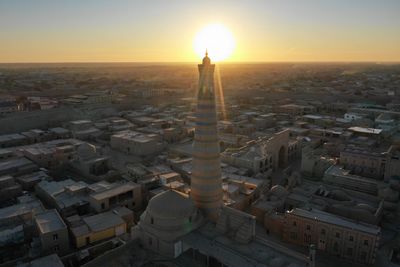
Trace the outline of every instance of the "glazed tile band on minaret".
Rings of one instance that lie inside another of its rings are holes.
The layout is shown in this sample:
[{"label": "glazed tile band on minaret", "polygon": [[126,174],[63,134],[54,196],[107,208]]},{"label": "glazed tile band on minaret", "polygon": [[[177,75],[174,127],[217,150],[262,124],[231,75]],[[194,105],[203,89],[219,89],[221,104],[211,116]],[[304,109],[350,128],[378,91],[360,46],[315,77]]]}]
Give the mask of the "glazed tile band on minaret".
[{"label": "glazed tile band on minaret", "polygon": [[222,205],[222,186],[220,160],[220,151],[217,127],[217,121],[215,97],[214,86],[214,73],[215,65],[210,62],[207,51],[202,63],[198,65],[199,73],[198,99],[196,115],[196,123],[193,154],[193,165],[191,181],[191,197],[199,208],[201,209],[210,220],[215,221],[218,217],[219,211]]}]

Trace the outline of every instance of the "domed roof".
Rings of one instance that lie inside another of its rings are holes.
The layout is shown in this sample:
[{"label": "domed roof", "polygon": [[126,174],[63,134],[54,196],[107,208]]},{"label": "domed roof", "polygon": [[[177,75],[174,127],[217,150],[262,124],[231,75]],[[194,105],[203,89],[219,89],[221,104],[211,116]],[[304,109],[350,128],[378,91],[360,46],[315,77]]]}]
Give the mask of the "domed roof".
[{"label": "domed roof", "polygon": [[270,190],[271,195],[273,195],[279,198],[285,197],[288,193],[288,192],[283,186],[279,185],[274,185],[276,186],[273,186]]},{"label": "domed roof", "polygon": [[85,143],[80,144],[77,149],[77,152],[80,157],[84,159],[89,159],[95,156],[96,154],[96,147],[93,145],[85,142]]},{"label": "domed roof", "polygon": [[151,215],[155,217],[170,218],[186,218],[192,215],[196,208],[196,207],[192,199],[186,197],[180,193],[173,190],[168,190],[153,197],[149,202],[147,208],[147,212],[151,214]]},{"label": "domed roof", "polygon": [[206,52],[205,57],[204,57],[202,62],[204,66],[205,63],[206,64],[210,64],[211,62],[210,58],[208,56],[208,52],[206,49]]}]

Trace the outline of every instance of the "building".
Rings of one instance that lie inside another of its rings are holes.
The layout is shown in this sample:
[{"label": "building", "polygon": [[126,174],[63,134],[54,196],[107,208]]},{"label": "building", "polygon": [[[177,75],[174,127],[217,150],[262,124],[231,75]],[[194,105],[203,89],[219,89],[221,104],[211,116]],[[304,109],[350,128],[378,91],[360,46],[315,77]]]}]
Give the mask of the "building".
[{"label": "building", "polygon": [[100,130],[93,126],[93,122],[90,120],[78,120],[76,121],[70,121],[66,126],[71,132],[73,137],[81,140],[85,140],[94,139],[99,136],[100,136],[102,132]]},{"label": "building", "polygon": [[[74,240],[73,241],[76,247],[79,248],[102,241],[127,233],[127,226],[128,222],[124,220],[124,218],[120,214],[115,211],[109,211],[95,215],[82,218],[76,215],[67,219],[70,225],[71,232]],[[133,218],[133,214],[130,210],[125,208],[123,211],[125,216],[130,214],[132,216],[127,216]]]},{"label": "building", "polygon": [[364,118],[368,115],[364,114],[361,114],[349,112],[350,113],[345,113],[344,115],[344,119],[351,121],[359,120]]},{"label": "building", "polygon": [[91,186],[94,192],[89,195],[89,201],[92,208],[97,212],[102,212],[107,211],[115,207],[121,206],[125,206],[136,211],[142,207],[142,201],[141,186],[135,183],[131,182],[120,184],[116,183],[112,184],[109,184],[105,182],[101,182]]},{"label": "building", "polygon": [[66,225],[58,213],[55,209],[46,211],[35,216],[35,222],[38,230],[39,236],[41,243],[42,253],[47,254],[56,253],[60,255],[63,255],[67,253],[69,249],[69,238],[68,229]]},{"label": "building", "polygon": [[286,212],[284,221],[283,238],[285,241],[304,246],[315,244],[318,250],[324,251],[330,254],[362,264],[372,265],[375,261],[381,234],[380,227],[348,220],[342,218],[325,212],[313,209],[312,210],[296,209]]},{"label": "building", "polygon": [[282,105],[277,108],[277,112],[289,114],[295,116],[297,115],[298,116],[315,112],[315,107],[308,105],[289,104],[285,104],[287,105]]},{"label": "building", "polygon": [[46,256],[33,260],[32,261],[28,263],[18,264],[17,267],[41,267],[45,266],[58,267],[63,267],[65,266],[60,259],[57,254],[53,254]]},{"label": "building", "polygon": [[61,139],[59,140],[55,140],[42,143],[34,144],[29,146],[23,147],[18,150],[20,152],[27,158],[31,160],[37,164],[42,167],[51,169],[60,167],[64,166],[69,163],[74,159],[76,154],[76,150],[79,145],[83,143],[82,141],[74,139]]},{"label": "building", "polygon": [[264,173],[270,170],[277,170],[278,168],[282,168],[286,166],[288,162],[289,148],[290,146],[290,154],[292,158],[298,157],[300,154],[302,144],[297,141],[290,141],[289,136],[289,130],[285,130],[268,136],[262,137],[254,141],[249,142],[244,146],[237,148],[229,148],[222,152],[221,155],[222,162],[240,168],[245,168],[252,171],[255,174],[260,172]]},{"label": "building", "polygon": [[301,173],[305,176],[312,179],[318,180],[322,179],[324,174],[327,169],[336,163],[335,159],[327,156],[327,152],[325,150],[308,146],[307,146],[302,149],[301,166]]},{"label": "building", "polygon": [[141,216],[138,226],[138,235],[144,246],[149,249],[154,250],[163,255],[173,258],[178,256],[183,252],[182,243],[180,240],[181,237],[200,226],[203,220],[203,218],[192,199],[188,198],[182,194],[172,190],[162,192],[150,200],[145,212]]},{"label": "building", "polygon": [[214,82],[214,71],[215,65],[212,64],[207,52],[202,63],[198,65],[199,75],[198,94],[198,98],[196,114],[196,124],[194,141],[193,146],[193,167],[191,179],[191,197],[195,202],[197,207],[205,211],[208,217],[216,220],[219,208],[222,206],[222,186],[220,162],[220,151],[217,124],[216,105],[215,101]]},{"label": "building", "polygon": [[0,175],[9,175],[16,176],[30,173],[34,171],[38,170],[38,166],[35,164],[30,160],[24,157],[21,157],[17,158],[12,158],[1,161],[0,162]]},{"label": "building", "polygon": [[385,181],[389,181],[391,178],[400,176],[400,145],[392,145],[388,150],[387,157],[387,161],[385,167],[385,173],[384,177]]},{"label": "building", "polygon": [[340,162],[344,167],[345,169],[349,170],[354,174],[379,180],[383,180],[384,178],[386,163],[386,156],[384,153],[370,150],[347,146],[344,150],[340,152]]},{"label": "building", "polygon": [[34,190],[35,185],[44,180],[48,180],[52,179],[48,176],[46,172],[42,171],[37,171],[35,172],[34,172],[16,177],[16,181],[22,186],[23,190],[32,191]]},{"label": "building", "polygon": [[110,143],[112,148],[128,154],[139,156],[143,156],[150,155],[161,152],[163,150],[164,146],[160,139],[161,137],[155,134],[143,134],[138,132],[130,131],[125,131],[111,136],[111,140]]},{"label": "building", "polygon": [[75,214],[85,214],[90,211],[90,207],[87,195],[87,190],[88,186],[84,181],[77,182],[70,179],[59,181],[50,181],[44,180],[38,183],[35,187],[35,192],[40,199],[48,205],[57,209],[60,214],[64,217],[71,216]]},{"label": "building", "polygon": [[6,176],[0,176],[0,201],[3,201],[10,200],[22,194],[22,187],[20,184],[16,183],[15,178],[9,175],[4,175]]},{"label": "building", "polygon": [[338,165],[333,165],[326,170],[323,177],[323,180],[325,183],[352,190],[370,194],[377,195],[378,191],[378,186],[383,183],[376,180],[352,174],[349,171]]},{"label": "building", "polygon": [[25,145],[29,143],[29,141],[27,137],[21,134],[8,134],[4,135],[0,135],[0,148],[12,147],[17,146]]},{"label": "building", "polygon": [[0,115],[6,114],[8,113],[12,113],[18,111],[18,106],[15,100],[10,99],[0,100]]}]

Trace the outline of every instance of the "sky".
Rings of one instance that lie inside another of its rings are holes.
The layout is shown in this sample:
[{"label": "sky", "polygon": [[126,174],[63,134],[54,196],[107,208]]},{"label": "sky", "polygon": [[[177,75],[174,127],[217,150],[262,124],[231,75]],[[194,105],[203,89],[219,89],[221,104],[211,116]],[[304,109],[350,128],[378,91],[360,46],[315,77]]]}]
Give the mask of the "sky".
[{"label": "sky", "polygon": [[208,24],[217,23],[222,24],[231,31],[236,42],[236,49],[226,61],[241,62],[270,62],[283,61],[287,62],[320,61],[371,61],[375,62],[400,61],[400,0],[205,0],[194,1],[186,0],[17,0],[0,0],[0,62],[194,62],[200,60],[192,47],[195,34]]}]

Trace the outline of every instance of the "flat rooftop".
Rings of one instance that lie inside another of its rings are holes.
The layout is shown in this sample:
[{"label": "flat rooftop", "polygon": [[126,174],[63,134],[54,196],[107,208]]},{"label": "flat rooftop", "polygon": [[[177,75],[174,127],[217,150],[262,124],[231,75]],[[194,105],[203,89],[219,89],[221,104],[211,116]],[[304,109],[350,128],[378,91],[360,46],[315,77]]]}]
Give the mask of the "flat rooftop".
[{"label": "flat rooftop", "polygon": [[109,229],[120,225],[125,223],[125,221],[119,216],[115,214],[111,211],[112,212],[106,212],[91,216],[84,218],[83,219],[83,220],[87,225],[91,231],[97,232]]},{"label": "flat rooftop", "polygon": [[140,186],[140,185],[132,183],[124,183],[126,184],[121,184],[109,189],[104,190],[106,191],[96,192],[91,194],[91,197],[96,200],[100,200],[112,197],[113,196],[119,195],[119,194],[127,192],[136,188]]},{"label": "flat rooftop", "polygon": [[309,219],[318,221],[329,224],[338,225],[350,229],[364,232],[369,234],[376,235],[380,234],[381,230],[380,227],[373,225],[362,223],[357,223],[354,221],[342,218],[342,217],[325,212],[315,209],[307,210],[296,208],[290,211],[287,211],[288,214],[290,214],[302,217]]},{"label": "flat rooftop", "polygon": [[357,126],[348,128],[350,130],[354,132],[369,134],[373,134],[378,135],[382,132],[382,129],[370,128],[360,127]]},{"label": "flat rooftop", "polygon": [[308,262],[305,255],[293,251],[288,248],[283,248],[280,246],[274,244],[268,245],[263,242],[256,240],[246,244],[239,243],[229,238],[225,235],[221,235],[213,225],[207,224],[181,238],[184,243],[195,249],[202,251],[202,253],[215,257],[225,265],[234,267],[249,266],[279,266],[283,267],[296,266],[308,266]]},{"label": "flat rooftop", "polygon": [[49,210],[42,213],[38,214],[35,216],[35,220],[40,232],[43,234],[60,230],[68,228],[64,222],[61,218],[57,211],[54,208],[53,210]]}]

